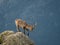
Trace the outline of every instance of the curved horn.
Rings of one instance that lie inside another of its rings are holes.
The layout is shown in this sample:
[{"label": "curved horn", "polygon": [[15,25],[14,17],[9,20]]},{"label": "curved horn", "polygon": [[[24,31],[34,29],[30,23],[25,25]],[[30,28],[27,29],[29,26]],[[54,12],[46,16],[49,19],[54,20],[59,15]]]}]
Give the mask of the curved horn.
[{"label": "curved horn", "polygon": [[37,22],[33,25],[34,30],[36,28]]}]

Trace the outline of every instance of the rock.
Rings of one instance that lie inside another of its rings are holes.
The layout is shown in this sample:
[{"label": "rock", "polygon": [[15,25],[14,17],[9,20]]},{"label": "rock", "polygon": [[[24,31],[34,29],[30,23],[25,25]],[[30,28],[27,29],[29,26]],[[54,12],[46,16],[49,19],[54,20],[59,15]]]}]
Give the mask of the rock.
[{"label": "rock", "polygon": [[0,34],[1,41],[1,45],[34,45],[33,41],[31,39],[30,40],[28,36],[21,32],[16,32],[16,33],[12,31],[5,31]]},{"label": "rock", "polygon": [[14,32],[12,31],[6,30],[8,31],[5,31],[1,33],[0,34],[0,43],[4,42],[6,40],[7,36],[12,35],[10,34],[14,34]]}]

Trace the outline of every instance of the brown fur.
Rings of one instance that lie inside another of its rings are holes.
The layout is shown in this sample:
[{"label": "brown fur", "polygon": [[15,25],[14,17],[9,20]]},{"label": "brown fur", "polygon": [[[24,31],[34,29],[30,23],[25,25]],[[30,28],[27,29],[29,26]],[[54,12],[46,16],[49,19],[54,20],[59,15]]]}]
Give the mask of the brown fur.
[{"label": "brown fur", "polygon": [[28,24],[24,21],[20,19],[16,19],[15,22],[17,29],[17,31],[21,31],[18,29],[21,28],[28,31],[30,30],[31,32],[33,30],[34,26]]}]

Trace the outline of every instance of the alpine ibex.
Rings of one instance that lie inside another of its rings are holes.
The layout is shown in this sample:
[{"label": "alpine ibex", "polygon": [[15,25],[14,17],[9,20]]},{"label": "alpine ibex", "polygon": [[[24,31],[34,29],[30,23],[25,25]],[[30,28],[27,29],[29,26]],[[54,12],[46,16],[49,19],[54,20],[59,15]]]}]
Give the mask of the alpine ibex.
[{"label": "alpine ibex", "polygon": [[34,28],[34,25],[30,25],[26,23],[26,22],[21,19],[16,19],[15,22],[17,30],[18,31],[20,31],[19,27],[20,28],[24,29],[24,33],[25,35],[25,30],[28,31],[28,36],[29,34],[29,29],[31,32]]}]

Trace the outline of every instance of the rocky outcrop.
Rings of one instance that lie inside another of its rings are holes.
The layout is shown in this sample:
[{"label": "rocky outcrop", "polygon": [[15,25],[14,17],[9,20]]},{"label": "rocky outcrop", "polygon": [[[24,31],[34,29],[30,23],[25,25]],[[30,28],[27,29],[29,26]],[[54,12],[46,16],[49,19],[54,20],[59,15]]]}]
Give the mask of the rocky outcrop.
[{"label": "rocky outcrop", "polygon": [[21,32],[16,32],[16,33],[12,31],[5,31],[1,33],[0,34],[0,42],[1,44],[0,45],[34,45],[33,41],[31,39],[30,40],[28,36]]}]

